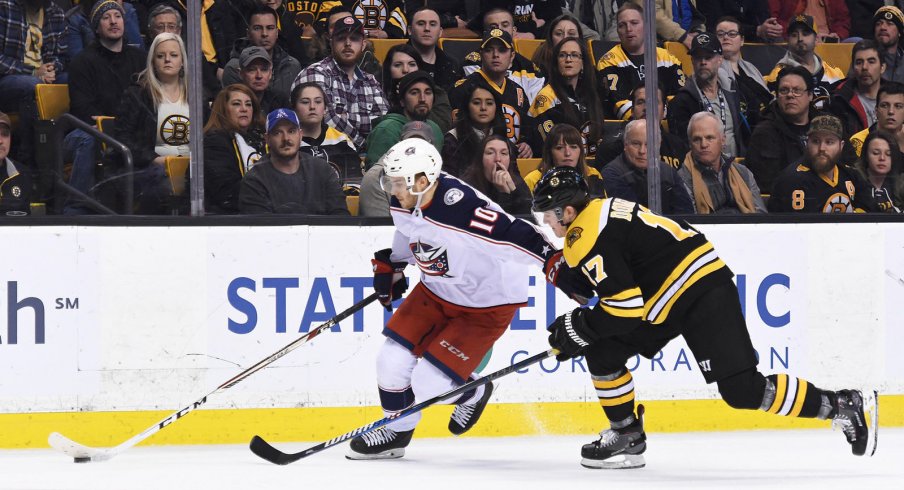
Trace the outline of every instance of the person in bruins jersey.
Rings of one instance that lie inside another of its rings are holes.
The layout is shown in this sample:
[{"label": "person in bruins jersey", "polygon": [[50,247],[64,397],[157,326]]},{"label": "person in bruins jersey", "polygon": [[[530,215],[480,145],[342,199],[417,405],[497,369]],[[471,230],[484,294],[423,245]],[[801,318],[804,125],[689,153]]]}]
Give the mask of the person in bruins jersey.
[{"label": "person in bruins jersey", "polygon": [[[559,317],[549,325],[549,341],[561,361],[583,354],[601,405],[612,428],[602,431],[600,439],[582,447],[582,466],[602,469],[635,468],[645,466],[646,436],[643,429],[643,405],[635,406],[634,382],[625,362],[638,354],[651,358],[675,337],[681,335],[694,355],[706,383],[716,383],[722,397],[732,408],[763,411],[784,416],[829,419],[841,426],[855,456],[874,452],[878,425],[878,398],[875,391],[823,390],[806,381],[786,374],[762,375],[757,369],[758,360],[746,325],[732,273],[703,234],[686,223],[668,219],[632,202],[619,199],[591,199],[580,172],[561,166],[546,173],[534,190],[533,206],[558,237],[565,237],[564,256],[568,268],[579,270],[591,284],[599,300],[593,308],[578,308]],[[869,412],[871,424],[867,424],[864,412]]]},{"label": "person in bruins jersey", "polygon": [[597,91],[594,69],[586,43],[581,39],[569,37],[563,39],[553,47],[548,83],[540,92],[534,101],[529,112],[536,122],[538,133],[544,140],[556,124],[567,123],[579,129],[584,140],[586,157],[593,164],[595,160],[598,141],[602,135],[603,112]]},{"label": "person in bruins jersey", "polygon": [[820,115],[812,119],[808,132],[807,147],[803,163],[793,164],[784,169],[774,183],[768,205],[769,212],[839,213],[878,211],[878,207],[873,199],[869,184],[855,171],[850,167],[839,163],[843,145],[843,127],[841,121],[834,115]]},{"label": "person in bruins jersey", "polygon": [[[603,99],[604,110],[608,119],[630,119],[632,106],[630,96],[634,88],[644,83],[644,27],[642,7],[632,3],[626,3],[620,7],[617,13],[617,31],[620,43],[605,54],[597,64],[597,77]],[[685,76],[679,60],[661,48],[656,48],[657,66],[658,77],[666,98],[673,96],[685,85]]]},{"label": "person in bruins jersey", "polygon": [[351,10],[364,26],[366,37],[380,39],[407,39],[408,23],[404,11],[404,2],[400,0],[342,0],[342,4]]},{"label": "person in bruins jersey", "polygon": [[[529,113],[530,102],[523,87],[507,76],[508,68],[515,53],[513,41],[509,32],[498,28],[491,28],[485,32],[481,43],[482,63],[479,70],[456,82],[450,94],[450,101],[453,108],[463,107],[463,99],[472,92],[467,85],[476,84],[492,93],[496,101],[497,111],[501,112],[506,128],[506,135],[518,148],[518,158],[530,158],[539,153],[542,147],[532,118]],[[457,108],[453,112],[453,121],[457,118]]]}]

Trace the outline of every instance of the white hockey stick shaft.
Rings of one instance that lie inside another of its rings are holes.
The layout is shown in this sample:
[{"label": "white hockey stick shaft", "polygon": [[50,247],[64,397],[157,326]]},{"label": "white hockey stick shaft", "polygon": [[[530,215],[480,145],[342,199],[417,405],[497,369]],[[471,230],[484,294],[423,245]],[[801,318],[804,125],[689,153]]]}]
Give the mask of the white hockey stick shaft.
[{"label": "white hockey stick shaft", "polygon": [[228,389],[306,343],[322,332],[332,327],[377,299],[377,293],[374,292],[346,310],[265,358],[221,384],[211,392],[192,403],[173,413],[136,435],[116,446],[105,448],[94,448],[76,442],[57,432],[50,434],[48,441],[52,447],[77,460],[104,461],[112,458],[146,439],[205,404],[210,396]]}]

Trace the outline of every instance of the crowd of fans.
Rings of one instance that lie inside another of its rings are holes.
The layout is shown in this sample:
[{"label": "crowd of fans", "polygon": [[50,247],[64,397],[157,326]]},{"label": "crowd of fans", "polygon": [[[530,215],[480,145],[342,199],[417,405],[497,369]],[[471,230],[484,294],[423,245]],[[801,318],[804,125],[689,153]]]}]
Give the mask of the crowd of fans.
[{"label": "crowd of fans", "polygon": [[[685,214],[793,212],[900,212],[904,207],[904,46],[904,16],[897,2],[885,0],[655,0],[655,28],[660,46],[645,46],[643,0],[477,0],[428,3],[422,0],[202,0],[202,53],[186,53],[186,0],[0,0],[0,211],[26,215],[38,197],[37,176],[46,171],[36,149],[35,127],[38,121],[37,84],[68,84],[70,114],[125,144],[133,154],[134,210],[141,214],[185,213],[188,199],[176,199],[166,158],[189,156],[189,97],[203,97],[205,212],[212,214],[348,214],[345,197],[360,194],[361,215],[388,216],[388,196],[379,186],[384,152],[402,138],[423,138],[441,151],[445,171],[466,181],[514,214],[528,213],[533,184],[550,168],[566,165],[580,169],[595,194],[648,203],[646,109],[655,102],[662,121],[659,168],[663,213]],[[91,202],[121,199],[123,162],[89,131],[59,125],[68,191],[59,196],[64,214],[90,214],[100,209]],[[766,43],[787,51],[767,74],[742,57],[744,43]],[[840,43],[850,47],[850,66],[834,66],[816,54],[819,43]],[[644,90],[644,52],[654,48],[659,85],[655,98]],[[474,51],[457,57],[440,49],[440,38],[476,38]],[[203,93],[189,93],[186,72],[189,56],[201,56]],[[516,49],[520,39],[542,39],[530,60]],[[664,42],[683,43],[689,55],[689,66],[664,47]],[[383,57],[374,53],[377,39],[400,39]],[[531,173],[518,166],[526,159],[538,162]],[[609,44],[595,54],[588,40]]]}]

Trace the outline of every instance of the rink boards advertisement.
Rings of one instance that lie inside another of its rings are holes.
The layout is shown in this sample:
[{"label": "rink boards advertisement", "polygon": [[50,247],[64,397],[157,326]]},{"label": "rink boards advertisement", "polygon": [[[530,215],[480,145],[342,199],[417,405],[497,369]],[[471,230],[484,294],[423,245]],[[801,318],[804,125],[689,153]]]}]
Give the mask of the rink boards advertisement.
[{"label": "rink boards advertisement", "polygon": [[[390,227],[295,227],[77,228],[9,228],[0,249],[5,257],[0,293],[0,412],[51,412],[167,409],[188,402],[334,316],[371,292],[370,259],[374,251],[390,245],[393,231]],[[700,225],[733,272],[762,372],[790,372],[832,386],[870,382],[894,393],[904,393],[904,365],[892,339],[901,338],[904,283],[904,227],[897,225]],[[384,338],[380,332],[390,313],[374,303],[297,350],[207,403],[212,408],[346,407],[378,404],[374,374],[376,354]],[[530,274],[528,306],[521,309],[494,349],[485,370],[495,370],[547,349],[545,325],[576,305],[544,282],[539,266]],[[697,361],[679,338],[651,358],[629,358],[639,398],[654,400],[704,399],[717,397],[715,388],[704,384]],[[585,362],[580,358],[559,363],[552,358],[503,379],[493,400],[504,403],[596,401]],[[405,273],[415,283],[417,270],[411,265]]]}]

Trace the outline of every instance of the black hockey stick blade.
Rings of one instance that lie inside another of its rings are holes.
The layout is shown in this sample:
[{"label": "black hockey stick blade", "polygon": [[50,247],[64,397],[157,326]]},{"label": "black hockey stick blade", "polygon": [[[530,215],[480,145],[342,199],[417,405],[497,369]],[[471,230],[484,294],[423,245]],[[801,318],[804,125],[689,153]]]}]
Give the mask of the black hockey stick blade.
[{"label": "black hockey stick blade", "polygon": [[258,456],[274,464],[283,465],[289,464],[358,436],[369,433],[394,421],[421,411],[430,406],[455,397],[475,388],[558,354],[558,350],[550,349],[477,379],[464,384],[445,393],[416,404],[400,412],[355,429],[351,431],[297,453],[286,453],[274,447],[261,437],[256,434],[252,439],[249,446],[251,451]]}]

